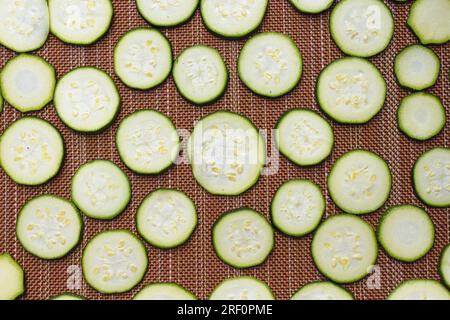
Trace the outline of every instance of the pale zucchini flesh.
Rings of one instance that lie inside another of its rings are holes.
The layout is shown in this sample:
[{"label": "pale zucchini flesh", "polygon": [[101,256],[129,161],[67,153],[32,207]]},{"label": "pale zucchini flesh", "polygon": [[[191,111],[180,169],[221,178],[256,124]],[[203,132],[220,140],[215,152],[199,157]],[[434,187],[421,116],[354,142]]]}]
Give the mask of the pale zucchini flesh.
[{"label": "pale zucchini flesh", "polygon": [[335,0],[289,0],[292,5],[301,12],[302,12],[310,14],[317,14],[322,12],[330,8],[334,1]]},{"label": "pale zucchini flesh", "polygon": [[184,301],[191,300],[197,300],[197,297],[195,295],[176,283],[155,283],[157,284],[152,284],[145,287],[141,290],[134,296],[133,300],[159,300],[163,301],[172,300]]},{"label": "pale zucchini flesh", "polygon": [[23,294],[25,290],[24,277],[24,272],[21,266],[7,253],[0,253],[0,300],[14,300]]},{"label": "pale zucchini flesh", "polygon": [[191,18],[198,6],[200,0],[136,0],[137,9],[144,19],[154,26],[169,27],[178,25],[185,22]]},{"label": "pale zucchini flesh", "polygon": [[251,300],[255,301],[260,300],[275,300],[274,294],[270,288],[267,284],[253,277],[242,276],[242,277],[231,278],[225,280],[219,284],[217,286],[211,294],[208,300]]},{"label": "pale zucchini flesh", "polygon": [[450,300],[450,294],[448,290],[442,285],[438,282],[434,280],[416,279],[418,280],[409,280],[405,281],[398,286],[393,292],[391,292],[387,299],[390,300]]},{"label": "pale zucchini flesh", "polygon": [[65,293],[60,295],[52,297],[50,300],[54,300],[69,301],[74,301],[87,300],[84,297],[69,293]]},{"label": "pale zucchini flesh", "polygon": [[443,250],[441,254],[439,265],[439,272],[441,276],[442,281],[450,290],[450,244],[443,249]]},{"label": "pale zucchini flesh", "polygon": [[314,282],[306,285],[297,291],[291,298],[291,300],[350,300],[354,300],[353,295],[348,291],[342,287],[335,284],[331,282]]}]

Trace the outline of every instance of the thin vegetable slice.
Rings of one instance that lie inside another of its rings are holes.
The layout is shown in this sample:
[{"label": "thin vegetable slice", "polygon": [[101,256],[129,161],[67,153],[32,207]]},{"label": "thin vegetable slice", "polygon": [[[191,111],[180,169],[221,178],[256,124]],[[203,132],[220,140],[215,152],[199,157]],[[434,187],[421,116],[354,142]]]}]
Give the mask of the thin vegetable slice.
[{"label": "thin vegetable slice", "polygon": [[391,292],[387,299],[390,300],[450,300],[450,293],[445,287],[435,280],[418,279],[416,280],[411,280],[405,281],[398,286],[393,292]]},{"label": "thin vegetable slice", "polygon": [[0,300],[13,300],[20,296],[24,293],[25,289],[24,278],[24,272],[21,266],[7,253],[2,253],[0,256]]},{"label": "thin vegetable slice", "polygon": [[242,276],[243,277],[238,277],[227,279],[217,285],[217,286],[211,294],[209,298],[211,300],[275,300],[275,296],[270,288],[265,282],[261,281],[256,278],[252,277]]},{"label": "thin vegetable slice", "polygon": [[291,300],[354,300],[353,295],[348,291],[342,287],[335,284],[331,282],[314,282],[306,285],[297,291],[291,298]]},{"label": "thin vegetable slice", "polygon": [[191,18],[198,6],[200,0],[173,0],[165,1],[155,0],[136,0],[137,9],[144,19],[154,26],[169,27],[175,26],[185,22]]},{"label": "thin vegetable slice", "polygon": [[185,300],[197,300],[197,297],[195,295],[179,285],[175,283],[155,283],[157,284],[152,284],[145,287],[134,296],[133,300],[176,300],[180,301]]}]

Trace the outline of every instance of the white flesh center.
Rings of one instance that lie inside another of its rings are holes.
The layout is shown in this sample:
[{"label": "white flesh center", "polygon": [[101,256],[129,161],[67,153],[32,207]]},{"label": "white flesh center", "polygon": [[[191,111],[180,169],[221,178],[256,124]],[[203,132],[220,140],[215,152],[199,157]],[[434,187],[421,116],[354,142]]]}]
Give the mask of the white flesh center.
[{"label": "white flesh center", "polygon": [[442,258],[440,269],[442,273],[443,279],[447,284],[448,285],[450,285],[450,247],[447,247],[447,248]]},{"label": "white flesh center", "polygon": [[15,261],[7,254],[2,254],[0,257],[0,300],[10,300],[16,298],[17,295],[24,291],[23,272],[19,264]]},{"label": "white flesh center", "polygon": [[323,11],[324,9],[329,7],[333,1],[334,0],[293,0],[294,5],[300,9],[301,10],[306,12],[315,13]]},{"label": "white flesh center", "polygon": [[434,83],[439,74],[440,64],[439,59],[432,50],[422,46],[416,45],[412,47],[408,47],[397,56],[395,69],[397,77],[402,84],[403,85],[414,88],[422,89],[429,86]]},{"label": "white flesh center", "polygon": [[144,17],[150,21],[151,23],[155,23],[159,25],[171,25],[179,23],[189,18],[192,13],[195,9],[198,3],[198,0],[137,0],[138,6]]},{"label": "white flesh center", "polygon": [[272,300],[274,299],[273,295],[266,285],[257,280],[253,279],[245,278],[233,278],[235,279],[226,280],[220,284],[218,286],[214,291],[211,296],[210,300]]},{"label": "white flesh center", "polygon": [[331,283],[323,282],[318,283],[314,283],[307,285],[297,292],[292,298],[292,300],[352,300],[352,297],[346,292],[342,289]]},{"label": "white flesh center", "polygon": [[431,43],[442,43],[450,39],[450,2],[447,0],[431,0],[426,1],[422,0],[415,2],[413,7],[414,9],[408,19],[408,23],[413,29],[416,34],[418,34],[421,41],[426,44]]},{"label": "white flesh center", "polygon": [[141,290],[135,297],[134,300],[158,300],[162,301],[167,300],[193,300],[195,299],[192,294],[191,294],[184,289],[175,285],[171,284],[153,284],[155,285],[150,285]]},{"label": "white flesh center", "polygon": [[413,281],[408,281],[399,286],[395,291],[390,297],[391,300],[450,300],[450,295],[446,289],[446,288],[437,282],[433,281],[425,280],[411,280]]}]

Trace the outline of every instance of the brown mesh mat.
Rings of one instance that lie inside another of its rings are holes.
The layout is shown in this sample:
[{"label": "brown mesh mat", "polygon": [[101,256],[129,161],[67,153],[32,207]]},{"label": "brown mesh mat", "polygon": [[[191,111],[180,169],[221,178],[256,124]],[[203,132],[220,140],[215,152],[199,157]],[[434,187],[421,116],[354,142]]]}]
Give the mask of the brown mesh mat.
[{"label": "brown mesh mat", "polygon": [[[294,107],[306,107],[320,112],[314,97],[315,81],[319,73],[328,63],[343,56],[331,40],[328,29],[329,12],[316,16],[300,14],[289,5],[287,0],[271,0],[268,13],[260,31],[276,31],[286,33],[294,39],[304,56],[304,71],[301,83],[291,94],[276,100],[263,99],[253,94],[240,82],[236,73],[236,60],[245,40],[231,41],[219,38],[208,32],[202,23],[199,10],[191,21],[177,28],[163,30],[172,43],[175,56],[183,49],[194,44],[205,44],[219,49],[225,58],[231,73],[230,83],[226,96],[210,107],[196,107],[183,100],[176,91],[172,78],[154,90],[139,92],[126,88],[113,74],[113,48],[119,37],[131,28],[148,25],[138,14],[133,0],[114,0],[115,14],[114,23],[108,35],[95,45],[87,47],[77,47],[64,44],[52,36],[38,53],[55,66],[59,77],[75,67],[94,65],[114,76],[123,100],[123,108],[118,119],[111,128],[98,135],[76,134],[62,124],[51,105],[35,114],[50,121],[59,128],[64,136],[67,153],[61,173],[48,184],[35,188],[17,186],[1,170],[0,252],[10,252],[26,269],[27,289],[24,299],[41,299],[68,291],[91,298],[104,299],[129,299],[145,285],[154,282],[170,281],[179,283],[202,298],[206,298],[216,285],[226,277],[241,275],[254,275],[268,283],[278,298],[287,299],[300,287],[309,282],[322,279],[313,264],[310,254],[311,236],[300,239],[292,239],[277,233],[274,251],[267,262],[261,267],[238,271],[220,262],[213,251],[210,234],[213,222],[225,211],[243,206],[251,207],[267,215],[271,199],[276,189],[287,179],[298,178],[310,179],[320,185],[328,200],[327,216],[339,213],[326,191],[326,176],[333,162],[343,153],[356,148],[370,149],[387,159],[394,176],[392,192],[389,200],[381,210],[364,218],[375,226],[385,208],[396,204],[409,203],[424,206],[414,195],[411,183],[411,169],[417,156],[435,146],[448,146],[449,126],[435,139],[422,143],[413,142],[400,133],[396,126],[396,109],[401,98],[409,93],[396,84],[392,70],[394,56],[401,48],[418,41],[405,25],[410,5],[385,1],[395,14],[396,28],[393,41],[387,50],[371,60],[379,67],[388,83],[388,98],[383,111],[365,126],[349,126],[333,123],[336,136],[336,144],[332,157],[323,164],[313,168],[300,168],[281,158],[279,174],[264,177],[250,191],[239,197],[218,197],[207,194],[193,179],[189,166],[180,165],[160,176],[152,177],[135,175],[124,167],[119,158],[115,147],[114,136],[119,121],[135,110],[154,107],[172,117],[177,127],[191,130],[195,122],[203,116],[220,109],[227,109],[247,115],[259,128],[272,129],[282,113]],[[92,236],[102,230],[125,228],[135,231],[134,216],[135,210],[147,193],[159,187],[170,187],[182,190],[193,198],[199,209],[199,226],[192,238],[186,245],[176,250],[164,251],[147,246],[149,253],[149,269],[143,282],[128,294],[102,296],[83,281],[79,290],[69,290],[67,284],[80,261],[81,250]],[[91,159],[109,159],[120,165],[130,177],[133,187],[133,200],[127,211],[114,221],[100,222],[85,218],[85,230],[82,242],[75,251],[60,261],[48,262],[40,260],[25,252],[15,237],[15,220],[17,212],[27,199],[36,195],[48,193],[70,198],[70,179],[80,165]],[[431,252],[423,259],[413,264],[403,264],[390,259],[380,250],[378,263],[381,276],[381,288],[369,289],[365,280],[346,286],[360,299],[382,299],[397,285],[404,280],[414,278],[440,279],[437,271],[438,257],[443,247],[450,242],[450,213],[448,209],[427,208],[436,226],[436,243]],[[432,47],[442,60],[442,72],[437,84],[429,91],[439,96],[446,106],[450,105],[448,72],[450,67],[449,44]],[[7,105],[0,119],[2,131],[21,114]],[[0,66],[4,64],[14,53],[0,47]]]}]

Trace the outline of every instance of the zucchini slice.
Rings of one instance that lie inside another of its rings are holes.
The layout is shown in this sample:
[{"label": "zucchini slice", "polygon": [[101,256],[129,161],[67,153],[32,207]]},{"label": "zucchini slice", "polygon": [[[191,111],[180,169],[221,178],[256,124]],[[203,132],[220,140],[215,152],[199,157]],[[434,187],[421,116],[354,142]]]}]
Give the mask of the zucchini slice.
[{"label": "zucchini slice", "polygon": [[389,256],[404,262],[413,262],[425,256],[431,249],[434,243],[435,228],[433,223],[426,211],[418,207],[411,205],[400,205],[388,209],[381,219],[378,230],[378,236],[379,242]]},{"label": "zucchini slice", "polygon": [[311,14],[317,14],[322,12],[325,11],[330,8],[334,1],[335,0],[289,0],[289,1],[295,8],[301,12]]},{"label": "zucchini slice", "polygon": [[207,116],[197,123],[188,142],[188,153],[194,176],[198,183],[210,193],[217,195],[240,195],[257,183],[265,162],[265,143],[258,130],[250,120],[238,114],[225,111],[218,111]]},{"label": "zucchini slice", "polygon": [[277,191],[271,203],[271,212],[272,222],[275,227],[282,232],[290,236],[299,237],[311,233],[319,224],[325,211],[325,199],[319,187],[315,184],[306,180],[292,180],[283,184]]},{"label": "zucchini slice", "polygon": [[87,45],[92,44],[101,38],[109,29],[112,22],[113,14],[113,8],[111,0],[49,0],[50,24],[50,32],[65,43],[80,45]]},{"label": "zucchini slice", "polygon": [[127,32],[122,37],[117,44],[114,51],[114,68],[117,75],[124,84],[131,88],[143,90],[147,90],[155,87],[164,82],[171,72],[173,62],[171,45],[165,36],[159,31],[155,29],[145,28],[139,28]]},{"label": "zucchini slice", "polygon": [[185,99],[195,104],[200,105],[207,104],[216,101],[225,92],[228,81],[228,70],[222,57],[216,49],[201,45],[197,45],[186,49],[181,53],[174,63],[173,74],[174,81],[179,92]]},{"label": "zucchini slice", "polygon": [[450,294],[448,290],[441,284],[437,281],[433,280],[420,279],[411,280],[405,281],[398,286],[393,292],[391,292],[387,299],[390,300],[450,300]]},{"label": "zucchini slice", "polygon": [[5,130],[0,138],[0,162],[3,169],[13,181],[19,184],[34,186],[44,184],[54,177],[59,172],[64,156],[64,141],[59,131],[48,122],[39,118],[33,117],[23,117],[13,123]]},{"label": "zucchini slice", "polygon": [[137,9],[143,18],[152,25],[162,27],[170,27],[182,24],[192,17],[199,4],[199,0],[166,0],[162,1],[158,0],[136,0]]},{"label": "zucchini slice", "polygon": [[149,194],[143,201],[137,211],[136,216],[136,223],[138,232],[147,242],[156,247],[164,249],[174,248],[186,243],[194,231],[197,225],[197,213],[195,205],[191,199],[185,193],[171,189],[159,189]]},{"label": "zucchini slice", "polygon": [[136,286],[143,278],[147,270],[148,264],[148,260],[146,248],[140,240],[133,234],[127,230],[116,230],[102,232],[93,237],[88,243],[83,251],[82,260],[82,268],[85,279],[90,286],[100,292],[107,294],[127,292]]},{"label": "zucchini slice", "polygon": [[422,141],[430,139],[439,134],[446,124],[446,114],[444,106],[439,98],[430,94],[424,92],[420,92],[409,95],[402,100],[398,110],[398,126],[400,130],[409,137],[413,139]]},{"label": "zucchini slice", "polygon": [[416,0],[412,5],[409,14],[407,22],[408,25],[416,35],[422,44],[442,44],[448,42],[450,39],[450,2],[447,0]]},{"label": "zucchini slice", "polygon": [[235,268],[247,268],[259,265],[265,262],[273,248],[275,239],[273,229],[264,216],[250,209],[243,208],[223,214],[216,222],[213,227],[213,245],[216,253],[223,262]]},{"label": "zucchini slice", "polygon": [[243,277],[238,277],[227,279],[217,285],[217,286],[211,294],[208,300],[275,300],[275,296],[270,288],[265,282],[261,281],[254,277],[242,276]]},{"label": "zucchini slice", "polygon": [[312,241],[311,250],[314,262],[321,273],[334,282],[339,283],[351,283],[360,280],[370,273],[371,269],[375,263],[377,258],[378,252],[377,242],[374,230],[369,224],[362,219],[356,216],[347,214],[340,214],[331,217],[321,224],[316,232]]},{"label": "zucchini slice", "polygon": [[195,295],[176,283],[158,283],[154,284],[151,284],[145,287],[141,290],[134,296],[133,300],[176,300],[180,301],[195,300],[199,299]]},{"label": "zucchini slice", "polygon": [[395,60],[394,69],[396,77],[400,85],[404,87],[419,91],[433,86],[436,82],[439,76],[441,63],[439,57],[435,54],[433,50],[421,45],[411,45],[406,47],[396,56]]},{"label": "zucchini slice", "polygon": [[302,56],[295,42],[288,36],[281,33],[267,32],[256,35],[246,42],[239,56],[238,63],[238,74],[240,78],[247,87],[258,95],[274,98],[282,96],[293,90],[297,85],[301,78],[303,65]]},{"label": "zucchini slice", "polygon": [[105,220],[113,219],[124,211],[131,199],[131,185],[127,176],[119,167],[110,161],[100,160],[95,160],[82,165],[73,176],[71,193],[74,204],[86,215],[91,218]]},{"label": "zucchini slice", "polygon": [[439,272],[441,276],[442,281],[450,290],[450,244],[443,249],[443,250],[440,257],[439,266]]},{"label": "zucchini slice", "polygon": [[355,150],[347,153],[340,157],[334,164],[328,177],[328,188],[332,199],[337,206],[347,213],[360,214],[365,214],[373,212],[380,208],[385,203],[389,196],[391,189],[391,183],[392,177],[388,166],[384,160],[376,154],[369,151],[361,150]]},{"label": "zucchini slice", "polygon": [[16,1],[8,0],[0,0],[0,44],[16,52],[27,52],[36,50],[42,47],[48,38],[49,30],[49,12],[46,0],[20,0]]},{"label": "zucchini slice", "polygon": [[319,164],[323,161],[331,154],[334,143],[334,135],[333,130],[329,123],[324,120],[321,116],[314,112],[307,109],[291,109],[283,115],[278,122],[276,128],[277,132],[276,139],[278,150],[291,161],[296,164],[302,166],[307,166]]},{"label": "zucchini slice", "polygon": [[135,112],[128,116],[120,123],[116,136],[116,143],[119,154],[122,160],[129,169],[139,174],[157,174],[162,172],[167,169],[175,163],[180,149],[180,139],[172,120],[163,114],[155,110],[141,110]]},{"label": "zucchini slice", "polygon": [[120,96],[117,88],[114,82],[108,74],[94,67],[81,67],[70,71],[59,80],[56,87],[54,102],[56,110],[60,118],[67,126],[76,131],[92,133],[101,131],[110,125],[114,120],[120,109]]},{"label": "zucchini slice", "polygon": [[0,300],[14,300],[23,294],[25,290],[24,277],[24,272],[22,267],[7,253],[0,253]]},{"label": "zucchini slice", "polygon": [[8,61],[0,75],[0,86],[4,97],[8,103],[21,112],[27,112],[40,110],[53,100],[56,81],[56,76],[54,68],[50,64],[40,57],[28,54],[21,54]]},{"label": "zucchini slice", "polygon": [[446,207],[450,206],[450,148],[434,148],[421,155],[416,162],[413,169],[413,176],[414,188],[419,198],[427,205],[435,207]]},{"label": "zucchini slice", "polygon": [[[4,101],[1,91],[1,80],[0,83],[0,114],[3,110],[4,106]],[[1,76],[1,72],[0,74]]]},{"label": "zucchini slice", "polygon": [[346,54],[359,57],[371,57],[385,50],[389,44],[393,36],[394,30],[394,21],[391,10],[380,0],[342,0],[337,3],[332,12],[330,18],[330,29],[331,37],[339,48]]},{"label": "zucchini slice", "polygon": [[268,5],[268,0],[245,0],[241,1],[231,0],[201,0],[201,6],[200,4],[202,18],[207,28],[214,33],[224,37],[235,38],[246,36],[257,29],[262,24]]},{"label": "zucchini slice", "polygon": [[67,301],[71,301],[88,300],[84,297],[80,296],[70,293],[66,293],[50,298],[50,300],[58,300]]},{"label": "zucchini slice", "polygon": [[317,81],[316,94],[318,102],[322,110],[330,117],[337,122],[347,124],[362,124],[367,122],[373,118],[380,111],[384,104],[386,97],[387,87],[386,82],[378,69],[370,62],[364,59],[347,57],[335,61],[328,65],[321,73]]},{"label": "zucchini slice", "polygon": [[314,282],[306,285],[297,291],[291,298],[291,300],[350,300],[354,300],[353,295],[348,291],[342,287],[335,284],[331,282]]},{"label": "zucchini slice", "polygon": [[19,241],[26,250],[35,256],[42,259],[49,260],[59,259],[65,256],[77,246],[82,236],[83,222],[79,213],[74,205],[70,202],[57,196],[49,195],[34,197],[24,205],[17,216],[16,230],[16,234]]}]

